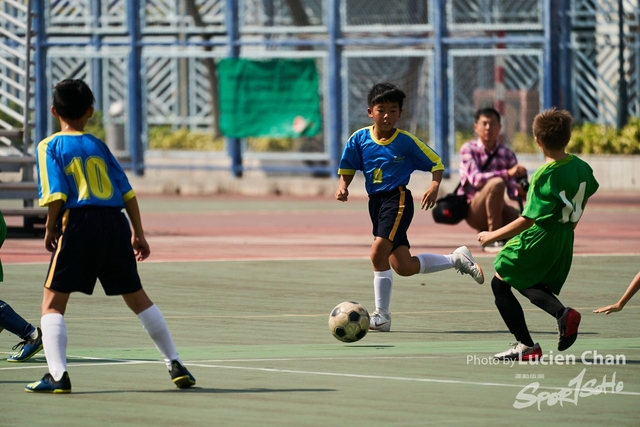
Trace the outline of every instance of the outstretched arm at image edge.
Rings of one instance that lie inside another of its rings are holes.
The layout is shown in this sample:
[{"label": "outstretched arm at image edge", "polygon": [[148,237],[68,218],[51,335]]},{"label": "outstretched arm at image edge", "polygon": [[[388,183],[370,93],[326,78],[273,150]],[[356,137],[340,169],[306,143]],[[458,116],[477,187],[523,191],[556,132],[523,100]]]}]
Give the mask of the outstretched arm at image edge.
[{"label": "outstretched arm at image edge", "polygon": [[592,312],[596,313],[600,313],[604,312],[607,315],[611,313],[621,311],[629,300],[633,297],[638,290],[640,290],[640,271],[632,281],[623,295],[617,303],[604,307],[597,309]]}]

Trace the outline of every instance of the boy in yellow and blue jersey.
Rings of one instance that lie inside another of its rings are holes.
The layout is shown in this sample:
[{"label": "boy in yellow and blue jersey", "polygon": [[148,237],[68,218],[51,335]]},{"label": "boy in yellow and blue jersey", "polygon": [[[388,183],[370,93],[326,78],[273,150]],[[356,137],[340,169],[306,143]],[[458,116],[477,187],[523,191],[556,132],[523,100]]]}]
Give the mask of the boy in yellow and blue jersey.
[{"label": "boy in yellow and blue jersey", "polygon": [[[71,385],[66,365],[67,334],[64,313],[71,292],[91,294],[98,279],[107,295],[122,295],[126,304],[136,315],[162,355],[172,380],[179,389],[195,386],[195,380],[180,359],[163,315],[143,290],[137,270],[136,260],[141,261],[150,256],[150,249],[145,237],[136,196],[124,172],[105,144],[94,136],[83,131],[93,112],[94,97],[89,87],[81,80],[65,80],[54,86],[52,113],[60,122],[61,131],[45,139],[38,144],[36,155],[40,205],[49,207],[45,235],[45,247],[52,255],[44,286],[41,323],[45,356],[50,371],[42,379],[26,386],[27,392],[71,393]],[[127,211],[128,219],[121,210]]]},{"label": "boy in yellow and blue jersey", "polygon": [[407,232],[414,213],[414,205],[411,193],[406,187],[414,170],[432,172],[432,182],[421,198],[421,208],[428,209],[434,207],[443,175],[444,167],[438,154],[427,145],[408,132],[394,127],[401,116],[405,94],[396,86],[390,83],[378,83],[373,86],[368,95],[368,116],[374,121],[373,125],[356,131],[347,141],[339,166],[340,183],[335,195],[336,199],[343,202],[348,200],[348,188],[357,170],[364,172],[366,189],[369,196],[369,212],[373,227],[374,238],[370,256],[374,272],[374,295],[376,308],[370,318],[370,329],[385,332],[389,331],[391,326],[390,303],[393,279],[392,268],[401,276],[409,276],[420,273],[425,274],[452,268],[463,274],[470,274],[476,282],[481,284],[485,281],[482,269],[474,260],[469,250],[464,246],[456,249],[451,255],[427,254],[411,255]]}]

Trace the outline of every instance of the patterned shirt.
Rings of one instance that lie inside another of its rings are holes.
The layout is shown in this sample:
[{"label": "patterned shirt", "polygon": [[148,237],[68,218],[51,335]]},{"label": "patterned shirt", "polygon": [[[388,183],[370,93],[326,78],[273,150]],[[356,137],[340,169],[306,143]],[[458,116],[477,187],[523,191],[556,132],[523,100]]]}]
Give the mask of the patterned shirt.
[{"label": "patterned shirt", "polygon": [[354,132],[347,142],[339,166],[338,175],[355,175],[356,170],[362,170],[364,174],[366,190],[369,195],[384,191],[388,191],[409,183],[411,173],[416,170],[432,172],[444,169],[440,156],[432,149],[418,138],[403,130],[397,129],[392,137],[385,141],[379,141],[373,135],[373,125]]},{"label": "patterned shirt", "polygon": [[508,197],[513,200],[517,200],[517,190],[516,177],[508,177],[508,170],[518,163],[515,153],[509,148],[498,142],[494,148],[497,152],[487,167],[481,173],[480,169],[484,164],[492,152],[488,151],[480,140],[476,139],[465,143],[461,148],[460,153],[460,175],[461,185],[457,192],[458,195],[466,194],[468,199],[472,199],[476,192],[480,190],[490,178],[501,177],[506,183]]},{"label": "patterned shirt", "polygon": [[55,200],[62,200],[64,204],[63,209],[67,209],[87,206],[116,207],[125,208],[124,203],[133,198],[135,194],[123,170],[104,142],[90,134],[79,132],[59,132],[41,141],[38,145],[36,153],[39,197],[39,206],[46,206]]}]

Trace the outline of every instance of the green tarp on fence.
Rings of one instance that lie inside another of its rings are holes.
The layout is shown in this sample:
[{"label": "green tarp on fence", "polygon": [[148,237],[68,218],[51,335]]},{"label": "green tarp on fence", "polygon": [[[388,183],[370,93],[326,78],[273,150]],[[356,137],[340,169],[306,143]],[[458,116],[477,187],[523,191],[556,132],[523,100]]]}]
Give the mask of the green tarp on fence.
[{"label": "green tarp on fence", "polygon": [[322,127],[320,106],[319,81],[315,60],[311,59],[295,60],[282,59],[270,60],[251,60],[235,58],[224,58],[218,64],[220,88],[220,127],[223,134],[228,137],[237,138],[266,136],[275,137],[295,137],[316,135]]}]

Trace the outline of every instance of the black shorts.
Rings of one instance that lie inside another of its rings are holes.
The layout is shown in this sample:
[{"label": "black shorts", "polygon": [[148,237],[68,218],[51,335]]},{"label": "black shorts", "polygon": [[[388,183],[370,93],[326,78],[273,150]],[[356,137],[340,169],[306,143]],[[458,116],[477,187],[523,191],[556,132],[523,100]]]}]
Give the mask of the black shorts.
[{"label": "black shorts", "polygon": [[119,295],[131,293],[142,289],[131,241],[131,230],[128,220],[121,209],[105,207],[84,207],[64,210],[58,220],[58,229],[60,233],[57,247],[52,255],[45,283],[46,288],[65,293],[80,292],[91,295],[97,279],[99,279],[106,295]]},{"label": "black shorts", "polygon": [[405,246],[410,247],[407,236],[407,232],[412,220],[414,213],[414,205],[411,193],[406,187],[401,186],[393,190],[374,194],[369,196],[369,211],[373,227],[373,236],[385,238],[393,242],[393,250],[400,246]]}]

